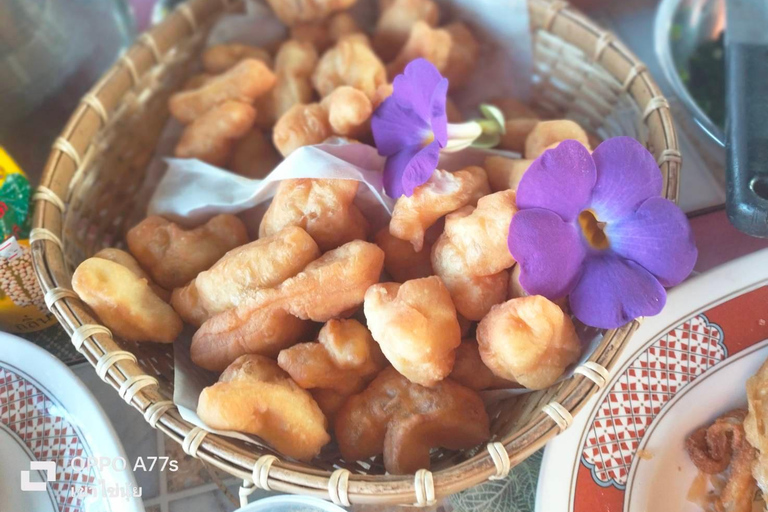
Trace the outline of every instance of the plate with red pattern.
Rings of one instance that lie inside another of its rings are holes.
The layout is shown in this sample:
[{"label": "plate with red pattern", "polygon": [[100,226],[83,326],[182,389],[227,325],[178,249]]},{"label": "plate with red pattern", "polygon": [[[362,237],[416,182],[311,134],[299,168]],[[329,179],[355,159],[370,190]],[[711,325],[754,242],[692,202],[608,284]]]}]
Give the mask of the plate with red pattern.
[{"label": "plate with red pattern", "polygon": [[130,465],[115,432],[105,414],[89,391],[73,372],[51,354],[33,344],[15,336],[0,332],[0,467],[0,509],[9,511],[60,512],[139,512],[144,510]]},{"label": "plate with red pattern", "polygon": [[591,398],[568,429],[547,445],[540,472],[536,503],[536,512],[693,512],[702,510],[689,496],[697,473],[684,448],[684,440],[692,431],[734,408],[746,406],[745,382],[768,357],[768,250],[763,250],[694,277],[669,292],[667,305],[660,315],[645,319],[620,356],[605,387]]}]

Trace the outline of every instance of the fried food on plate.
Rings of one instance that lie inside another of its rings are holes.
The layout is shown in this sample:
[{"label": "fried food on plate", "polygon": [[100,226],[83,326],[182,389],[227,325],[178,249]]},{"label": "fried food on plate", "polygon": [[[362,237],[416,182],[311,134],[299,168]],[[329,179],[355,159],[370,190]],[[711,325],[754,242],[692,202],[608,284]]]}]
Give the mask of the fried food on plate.
[{"label": "fried food on plate", "polygon": [[322,55],[314,72],[312,78],[313,85],[321,97],[329,95],[339,86],[346,85],[358,89],[372,99],[380,85],[387,83],[387,73],[384,65],[377,55],[373,52],[366,37],[360,34],[352,34],[343,37],[331,48]]},{"label": "fried food on plate", "polygon": [[488,313],[493,306],[504,301],[507,295],[508,279],[508,271],[503,270],[495,274],[480,276],[472,275],[464,255],[452,241],[443,233],[433,247],[431,256],[432,264],[435,274],[439,276],[449,291],[457,311],[468,320],[479,321]]},{"label": "fried food on plate", "polygon": [[755,479],[762,492],[763,497],[768,507],[768,361],[762,365],[758,372],[747,381],[747,394],[749,411],[744,423],[747,440],[756,451],[755,455],[756,459],[752,472]]},{"label": "fried food on plate", "polygon": [[517,383],[497,377],[493,373],[483,362],[480,356],[478,346],[476,340],[472,339],[464,339],[456,350],[456,357],[454,366],[449,378],[454,381],[470,389],[477,391],[492,389],[502,389],[519,387]]},{"label": "fried food on plate", "polygon": [[310,393],[327,419],[329,423],[330,428],[333,428],[336,415],[349,397],[349,395],[345,395],[329,389],[317,388],[310,390]]},{"label": "fried food on plate", "polygon": [[433,274],[430,258],[431,245],[425,245],[420,252],[416,252],[410,243],[393,236],[389,233],[389,228],[385,226],[375,235],[374,240],[379,247],[384,251],[385,255],[384,267],[394,280],[401,283],[409,280],[427,277]]},{"label": "fried food on plate", "polygon": [[167,303],[171,297],[171,293],[167,290],[154,283],[152,279],[141,267],[136,259],[127,252],[114,248],[104,248],[93,256],[95,258],[100,258],[112,261],[125,267],[141,279],[146,279],[149,285],[158,296]]},{"label": "fried food on plate", "polygon": [[538,113],[526,104],[515,98],[509,97],[497,97],[490,101],[489,103],[499,108],[502,112],[506,120],[523,118],[534,119],[539,118]]},{"label": "fried food on plate", "polygon": [[183,91],[173,94],[169,101],[169,109],[172,115],[183,124],[189,124],[217,105],[229,100],[250,104],[258,97],[268,92],[274,86],[276,77],[266,64],[259,60],[246,58],[227,71],[208,80],[198,89]]},{"label": "fried food on plate", "polygon": [[525,158],[529,160],[533,160],[539,157],[547,149],[554,147],[562,141],[571,139],[579,142],[590,150],[589,139],[587,134],[582,127],[573,121],[567,120],[553,120],[551,121],[544,121],[537,123],[533,129],[526,138],[524,154]]},{"label": "fried food on plate", "polygon": [[370,99],[362,91],[350,86],[340,86],[322,100],[321,104],[326,110],[328,114],[328,121],[335,135],[347,137],[360,137],[370,130],[370,119],[373,112],[373,107]]},{"label": "fried food on plate", "polygon": [[331,440],[327,432],[327,421],[317,404],[308,392],[302,389],[270,359],[255,355],[244,355],[232,363],[220,377],[218,382],[204,389],[200,395],[196,413],[204,423],[214,429],[243,432],[258,436],[281,453],[301,461],[308,461],[319,454],[321,448]]},{"label": "fried food on plate", "polygon": [[490,193],[487,175],[482,168],[473,166],[453,173],[437,169],[426,183],[416,188],[410,197],[402,196],[396,200],[389,228],[392,235],[403,240],[410,241],[417,252],[422,250],[426,230],[443,216],[469,204],[475,205],[479,198]]},{"label": "fried food on plate", "polygon": [[248,242],[246,227],[236,216],[221,213],[199,227],[187,230],[159,216],[150,216],[129,230],[126,236],[126,241],[131,253],[148,272],[159,285],[167,289],[173,289],[185,285],[203,271],[209,268],[228,251]]},{"label": "fried food on plate", "polygon": [[581,352],[581,345],[572,321],[556,304],[541,296],[530,296],[511,300],[493,307],[486,317],[481,321],[477,329],[478,346],[483,361],[496,376],[517,382],[530,389],[543,389],[554,383],[563,373],[566,367],[577,360]]},{"label": "fried food on plate", "polygon": [[234,101],[227,101],[215,106],[186,126],[174,151],[175,156],[181,158],[195,158],[215,166],[223,167],[230,159],[237,140],[245,136],[250,130],[256,118],[256,111],[250,104]]},{"label": "fried food on plate", "polygon": [[498,147],[504,149],[522,154],[524,155],[526,139],[540,121],[538,118],[520,118],[518,119],[509,119],[505,121],[505,133],[501,135],[501,139]]},{"label": "fried food on plate", "polygon": [[418,21],[424,21],[428,26],[435,27],[439,20],[439,8],[433,0],[393,0],[385,2],[380,2],[380,14],[373,34],[373,46],[384,61],[392,61],[409,38],[413,25]]},{"label": "fried food on plate", "polygon": [[238,305],[246,299],[250,293],[263,288],[271,288],[296,275],[310,263],[320,257],[320,251],[312,238],[302,229],[296,226],[289,226],[274,235],[263,238],[231,250],[215,263],[209,270],[202,272],[185,287],[174,290],[172,298],[172,305],[185,321],[198,327],[211,317]]},{"label": "fried food on plate", "polygon": [[292,26],[298,23],[315,22],[321,21],[335,12],[348,9],[354,5],[357,0],[267,0],[267,1],[277,17],[288,26]]},{"label": "fried food on plate", "polygon": [[452,92],[464,86],[473,75],[477,62],[480,49],[480,45],[475,37],[463,22],[454,22],[444,27],[451,37],[451,45],[446,66],[442,73],[450,82]]},{"label": "fried food on plate", "polygon": [[322,251],[328,251],[354,240],[366,240],[369,229],[369,225],[361,212],[353,202],[360,183],[354,180],[334,179],[292,179],[281,181],[276,194],[263,218],[259,228],[260,237],[273,235],[284,228],[292,225],[302,227],[313,237]]},{"label": "fried food on plate", "polygon": [[84,260],[73,273],[72,285],[75,292],[96,314],[103,323],[116,335],[128,341],[141,342],[149,341],[163,343],[172,343],[182,330],[183,325],[180,318],[170,306],[153,292],[146,279],[138,277],[133,271],[119,263],[99,257]]},{"label": "fried food on plate", "polygon": [[387,363],[378,346],[371,336],[367,328],[354,319],[332,319],[320,330],[318,342],[301,343],[281,351],[278,357],[278,365],[290,375],[298,385],[305,389],[328,389],[347,396],[360,391]]},{"label": "fried food on plate", "polygon": [[275,357],[279,351],[296,343],[307,332],[299,328],[287,333],[284,324],[299,319],[323,322],[342,316],[362,304],[366,289],[379,280],[383,264],[384,254],[376,245],[361,241],[353,241],[327,253],[308,265],[303,271],[273,288],[257,290],[243,303],[206,321],[194,335],[191,348],[192,359],[198,365],[208,369],[219,369],[245,353],[259,353]]},{"label": "fried food on plate", "polygon": [[384,466],[390,474],[406,474],[430,467],[430,450],[436,446],[454,450],[471,448],[489,439],[489,420],[482,400],[477,393],[448,379],[442,381],[432,388],[423,387],[411,382],[392,368],[387,368],[361,393],[350,397],[337,413],[335,424],[335,432],[342,455],[348,461],[363,460],[384,453]]},{"label": "fried food on plate", "polygon": [[407,281],[403,284],[385,283],[372,285],[365,294],[364,311],[373,338],[378,342],[385,356],[399,372],[413,382],[426,386],[433,386],[450,374],[454,362],[455,350],[461,342],[461,331],[449,292],[437,276]]},{"label": "fried food on plate", "polygon": [[692,462],[702,473],[713,474],[727,472],[727,481],[716,497],[714,510],[726,512],[751,512],[753,508],[753,500],[757,487],[752,471],[754,466],[759,474],[760,470],[755,449],[748,441],[744,422],[748,412],[741,408],[721,415],[711,426],[699,428],[686,439],[686,449]]},{"label": "fried food on plate", "polygon": [[323,52],[340,40],[343,36],[363,32],[352,15],[347,12],[337,12],[325,20],[318,22],[310,22],[293,25],[290,30],[291,38],[295,40],[312,44],[317,52]]},{"label": "fried food on plate", "polygon": [[207,73],[215,75],[227,71],[244,59],[249,58],[261,61],[269,67],[273,64],[270,54],[265,49],[246,44],[236,43],[232,43],[220,44],[212,46],[204,50],[201,57],[203,68]]}]

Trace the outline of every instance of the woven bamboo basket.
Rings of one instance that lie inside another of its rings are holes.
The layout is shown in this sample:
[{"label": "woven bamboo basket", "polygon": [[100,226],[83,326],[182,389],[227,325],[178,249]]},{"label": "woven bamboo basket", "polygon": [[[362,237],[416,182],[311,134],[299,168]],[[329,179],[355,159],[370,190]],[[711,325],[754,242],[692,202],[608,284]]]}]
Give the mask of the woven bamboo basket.
[{"label": "woven bamboo basket", "polygon": [[[505,477],[511,468],[532,454],[565,428],[591,396],[607,383],[612,365],[638,325],[638,321],[605,333],[590,359],[571,377],[546,390],[497,401],[489,407],[493,437],[488,445],[461,452],[436,451],[431,471],[421,470],[414,476],[386,476],[380,459],[363,464],[344,460],[331,450],[308,465],[288,460],[265,446],[217,436],[183,421],[173,403],[173,354],[170,345],[128,343],[112,337],[71,289],[71,276],[76,264],[106,246],[121,245],[126,230],[143,217],[152,184],[146,169],[168,116],[167,98],[185,80],[213,22],[226,9],[237,8],[238,0],[191,0],[178,7],[165,21],[143,35],[86,95],[53,146],[36,199],[32,247],[35,267],[47,304],[71,336],[72,342],[109,384],[152,425],[183,446],[185,452],[243,480],[241,502],[255,487],[328,499],[338,504],[413,504],[426,507],[440,498],[492,479]],[[534,52],[534,104],[546,117],[574,119],[591,131],[605,137],[626,134],[628,115],[635,135],[656,156],[664,179],[664,193],[670,200],[677,200],[680,155],[668,105],[646,68],[621,42],[562,1],[529,0]]]}]

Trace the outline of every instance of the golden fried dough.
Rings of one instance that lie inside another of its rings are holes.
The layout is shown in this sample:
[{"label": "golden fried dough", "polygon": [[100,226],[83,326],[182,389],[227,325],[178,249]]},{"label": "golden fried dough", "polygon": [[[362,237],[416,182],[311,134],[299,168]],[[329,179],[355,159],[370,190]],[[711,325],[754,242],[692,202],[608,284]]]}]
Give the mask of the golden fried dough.
[{"label": "golden fried dough", "polygon": [[556,304],[541,296],[530,296],[510,300],[494,307],[480,323],[477,330],[478,345],[483,362],[499,377],[515,381],[530,389],[543,389],[553,384],[563,373],[566,367],[577,360],[581,352],[581,345],[572,321]]},{"label": "golden fried dough", "polygon": [[171,292],[154,283],[150,276],[143,270],[136,259],[127,252],[113,248],[104,248],[93,256],[95,258],[100,258],[112,261],[125,267],[141,279],[146,279],[150,287],[160,298],[166,302],[170,300],[171,296]]},{"label": "golden fried dough", "polygon": [[449,81],[452,92],[465,85],[473,75],[477,63],[480,47],[478,42],[470,30],[462,22],[454,22],[445,27],[451,38],[451,44],[446,67],[440,71]]},{"label": "golden fried dough", "polygon": [[433,274],[430,258],[431,245],[427,244],[420,252],[416,252],[410,243],[390,235],[389,228],[385,226],[374,237],[376,244],[384,251],[385,257],[384,266],[386,270],[395,281],[402,283],[409,280],[427,277]]},{"label": "golden fried dough", "polygon": [[497,156],[490,156],[485,159],[484,166],[487,174],[491,189],[495,192],[511,189],[516,190],[524,174],[533,162],[533,160],[519,159],[513,159]]},{"label": "golden fried dough", "polygon": [[204,423],[214,429],[237,431],[257,435],[283,454],[301,461],[308,461],[319,454],[321,448],[331,440],[327,432],[327,421],[317,404],[308,392],[302,389],[270,359],[256,355],[245,355],[233,362],[220,377],[218,382],[204,389],[200,395],[196,413]]},{"label": "golden fried dough", "polygon": [[231,250],[215,263],[209,270],[202,272],[185,287],[173,291],[172,305],[185,321],[198,327],[211,317],[238,305],[246,299],[249,294],[259,289],[275,287],[287,279],[296,275],[310,263],[320,256],[320,252],[314,240],[301,227],[289,226],[274,235],[266,237]]},{"label": "golden fried dough", "polygon": [[263,179],[283,160],[274,147],[268,137],[264,135],[263,131],[257,128],[253,128],[242,138],[236,141],[228,167],[234,172],[240,175],[253,179]]},{"label": "golden fried dough", "polygon": [[438,277],[432,276],[408,281],[403,284],[393,283],[384,283],[371,286],[365,294],[364,310],[370,331],[386,357],[399,372],[413,382],[431,387],[449,375],[453,366],[455,348],[461,343],[461,331],[449,292]]},{"label": "golden fried dough", "polygon": [[272,62],[270,54],[265,49],[245,44],[237,43],[227,43],[212,46],[204,50],[201,57],[203,68],[207,73],[215,75],[222,73],[230,69],[242,60],[247,58],[259,60],[271,68]]},{"label": "golden fried dough", "polygon": [[480,391],[490,389],[503,389],[520,387],[514,382],[497,377],[491,371],[483,362],[480,356],[478,346],[476,340],[472,339],[464,339],[456,350],[456,358],[454,366],[449,378],[458,383],[468,388],[476,391]]},{"label": "golden fried dough", "polygon": [[531,160],[538,158],[544,151],[565,140],[571,139],[579,142],[589,149],[590,149],[588,136],[581,126],[574,122],[569,120],[555,120],[551,121],[544,121],[537,123],[526,139],[524,154],[525,158]]},{"label": "golden fried dough", "polygon": [[768,505],[768,361],[762,365],[758,372],[747,381],[748,414],[744,422],[744,429],[746,433],[746,439],[756,452],[756,459],[752,469],[752,473],[763,494],[763,498]]},{"label": "golden fried dough", "polygon": [[278,364],[284,370],[304,389],[313,389],[318,388],[331,390],[346,396],[361,391],[364,387],[387,363],[378,346],[364,326],[354,319],[340,320],[332,319],[320,330],[318,342],[301,343],[281,351],[278,357]]},{"label": "golden fried dough", "polygon": [[246,227],[237,217],[227,214],[222,214],[214,217],[204,224],[191,230],[187,230],[159,216],[150,216],[129,230],[126,236],[126,241],[131,253],[148,272],[159,285],[167,289],[172,289],[185,285],[203,271],[209,268],[228,251],[248,242]]},{"label": "golden fried dough", "polygon": [[273,235],[284,228],[292,225],[302,227],[313,237],[322,251],[328,251],[353,240],[366,240],[370,226],[353,202],[360,183],[354,180],[332,179],[293,179],[282,181],[273,200],[263,218],[259,228],[260,237]]},{"label": "golden fried dough", "polygon": [[387,73],[383,63],[370,47],[366,39],[358,34],[352,34],[341,38],[336,44],[322,55],[311,79],[315,88],[322,97],[327,96],[339,86],[347,85],[358,89],[372,99],[375,95],[377,88],[387,82]]},{"label": "golden fried dough", "polygon": [[517,211],[514,191],[508,190],[491,194],[479,199],[475,210],[468,206],[447,216],[444,233],[461,253],[472,275],[491,275],[511,267],[515,261],[508,248],[507,238],[512,217]]},{"label": "golden fried dough", "polygon": [[466,262],[464,256],[446,236],[442,235],[432,248],[432,265],[436,275],[440,277],[449,292],[458,313],[470,320],[475,321],[481,320],[493,306],[506,300],[508,283],[508,271],[504,270],[497,273],[485,276],[472,276]]},{"label": "golden fried dough", "polygon": [[328,121],[334,133],[341,136],[357,138],[370,131],[370,120],[373,110],[371,100],[362,91],[350,86],[340,86],[324,98],[321,103],[328,113]]},{"label": "golden fried dough", "polygon": [[198,89],[210,80],[214,75],[207,73],[197,73],[185,81],[180,90],[186,91],[191,90]]},{"label": "golden fried dough", "polygon": [[333,428],[336,415],[350,396],[342,394],[329,389],[316,388],[309,391],[310,393],[327,419],[331,428]]},{"label": "golden fried dough", "polygon": [[498,146],[499,148],[523,154],[525,150],[525,143],[528,136],[540,121],[535,118],[518,118],[514,119],[509,119],[505,121],[505,133],[501,135],[501,139]]},{"label": "golden fried dough", "polygon": [[[389,97],[393,94],[393,84],[389,83],[385,83],[379,86],[378,86],[374,95],[371,99],[374,111]],[[447,101],[446,106],[447,111],[449,110]]]},{"label": "golden fried dough", "polygon": [[476,392],[447,379],[430,388],[420,386],[409,381],[393,368],[387,368],[361,393],[350,397],[337,413],[335,421],[335,432],[342,455],[347,461],[364,460],[383,453],[385,469],[392,474],[406,474],[430,468],[430,450],[436,446],[454,450],[471,448],[489,439],[489,419],[482,400]]},{"label": "golden fried dough", "polygon": [[285,157],[300,147],[311,145],[320,144],[333,135],[332,129],[329,123],[327,111],[319,103],[306,104],[296,104],[287,111],[278,119],[273,131],[273,143],[280,153]]},{"label": "golden fried dough", "polygon": [[452,36],[445,28],[434,28],[427,22],[420,20],[413,23],[409,36],[394,60],[389,63],[386,68],[389,79],[393,80],[397,75],[402,74],[407,64],[418,58],[424,58],[430,62],[442,73],[448,66],[452,44]]},{"label": "golden fried dough", "polygon": [[267,0],[272,9],[278,18],[288,26],[292,26],[298,23],[315,22],[320,21],[337,11],[342,11],[347,9],[354,5],[357,0]]},{"label": "golden fried dough", "polygon": [[380,4],[381,12],[374,31],[373,40],[374,47],[383,60],[390,61],[394,59],[409,37],[413,26],[418,21],[422,21],[432,27],[436,26],[439,20],[439,10],[437,4],[432,0],[394,0],[385,4]]},{"label": "golden fried dough", "polygon": [[208,111],[197,118],[185,128],[175,149],[175,156],[181,158],[195,158],[213,165],[223,167],[231,157],[236,140],[246,135],[253,125],[256,118],[256,111],[251,105],[236,101],[226,101],[213,107]]},{"label": "golden fried dough", "polygon": [[139,277],[128,268],[118,263],[99,257],[84,260],[76,269],[72,278],[72,285],[75,292],[96,314],[103,323],[116,335],[128,341],[141,342],[149,341],[163,343],[172,343],[183,329],[182,321],[169,305],[154,293],[150,287],[147,280]]},{"label": "golden fried dough", "polygon": [[292,39],[312,44],[315,49],[319,52],[323,52],[340,40],[344,36],[356,33],[363,32],[352,15],[347,12],[338,12],[322,22],[307,23],[303,23],[292,26],[290,31]]},{"label": "golden fried dough", "polygon": [[169,101],[169,109],[172,115],[183,124],[189,124],[207,112],[215,106],[229,100],[250,104],[257,98],[266,93],[274,86],[276,78],[273,72],[261,61],[254,59],[246,58],[227,71],[206,81],[199,89],[179,92],[172,95]]},{"label": "golden fried dough", "polygon": [[410,242],[418,253],[423,248],[424,236],[427,229],[443,216],[469,204],[475,205],[480,197],[487,195],[490,191],[486,173],[482,168],[473,166],[453,173],[437,169],[426,183],[416,188],[410,197],[402,196],[396,201],[389,227],[391,235]]},{"label": "golden fried dough", "polygon": [[[297,342],[305,333],[301,328],[302,324],[289,323],[297,318],[319,322],[324,322],[341,316],[362,304],[366,289],[379,280],[383,265],[384,254],[376,245],[362,241],[353,241],[327,253],[308,265],[303,271],[274,288],[257,290],[241,304],[206,321],[194,335],[191,348],[192,359],[197,365],[210,369],[219,369],[244,353],[258,353],[273,355]],[[286,332],[285,325],[290,326],[293,330]]]}]

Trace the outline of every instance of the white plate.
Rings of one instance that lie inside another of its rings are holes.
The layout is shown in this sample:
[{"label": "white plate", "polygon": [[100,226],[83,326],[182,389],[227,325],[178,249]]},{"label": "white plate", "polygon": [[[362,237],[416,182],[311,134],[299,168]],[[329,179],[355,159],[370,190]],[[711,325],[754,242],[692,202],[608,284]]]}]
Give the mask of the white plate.
[{"label": "white plate", "polygon": [[16,336],[0,332],[0,471],[0,509],[11,511],[50,512],[142,512],[144,508],[140,498],[133,495],[137,490],[129,462],[107,417],[83,383],[63,363],[41,348]]},{"label": "white plate", "polygon": [[[544,454],[537,491],[536,508],[537,512],[684,512],[700,510],[685,499],[696,472],[684,449],[684,440],[689,433],[723,413],[746,403],[745,382],[768,357],[768,250],[763,250],[693,278],[670,292],[667,305],[660,315],[645,320],[622,353],[613,369],[611,382],[588,402],[568,429],[548,444]],[[637,450],[646,450],[647,457],[636,457]]]}]

